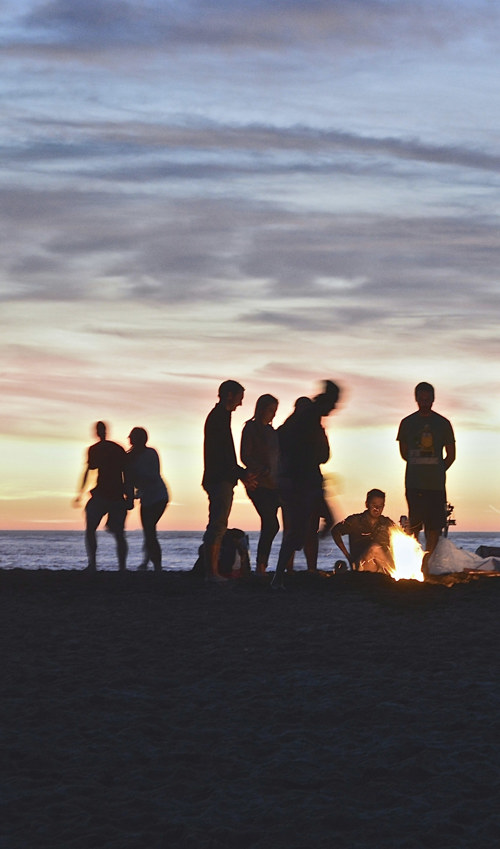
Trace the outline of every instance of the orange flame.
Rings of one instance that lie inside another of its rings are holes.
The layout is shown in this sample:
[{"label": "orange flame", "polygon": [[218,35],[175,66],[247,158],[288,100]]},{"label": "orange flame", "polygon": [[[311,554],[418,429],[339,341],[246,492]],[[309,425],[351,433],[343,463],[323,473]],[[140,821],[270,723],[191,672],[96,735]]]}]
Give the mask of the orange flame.
[{"label": "orange flame", "polygon": [[395,580],[411,580],[424,581],[424,577],[422,573],[422,563],[425,552],[415,538],[407,534],[397,526],[390,529],[390,546],[394,567],[390,567],[389,574]]}]

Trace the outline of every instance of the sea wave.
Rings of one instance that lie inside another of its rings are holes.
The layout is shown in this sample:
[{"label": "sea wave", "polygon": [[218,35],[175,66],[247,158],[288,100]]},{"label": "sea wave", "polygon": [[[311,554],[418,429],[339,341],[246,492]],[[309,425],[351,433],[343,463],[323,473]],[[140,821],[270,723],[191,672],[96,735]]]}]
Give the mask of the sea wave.
[{"label": "sea wave", "polygon": [[[76,531],[0,531],[0,569],[83,569],[86,565],[86,558],[83,532]],[[162,549],[164,569],[187,571],[193,567],[198,555],[198,550],[202,540],[203,531],[160,531],[158,535]],[[486,532],[455,532],[448,535],[455,546],[473,552],[481,545],[500,546],[500,535]],[[117,566],[114,538],[101,529],[98,533],[98,568],[105,570],[115,570]],[[344,556],[330,538],[319,541],[318,567],[323,570],[331,570],[336,560]],[[142,558],[142,534],[139,530],[126,533],[129,547],[128,568],[136,569]],[[254,567],[259,532],[249,532],[251,563]],[[270,563],[270,570],[274,568],[278,555],[280,540],[279,534],[274,543]],[[297,552],[295,564],[295,569],[306,569],[303,553]]]}]

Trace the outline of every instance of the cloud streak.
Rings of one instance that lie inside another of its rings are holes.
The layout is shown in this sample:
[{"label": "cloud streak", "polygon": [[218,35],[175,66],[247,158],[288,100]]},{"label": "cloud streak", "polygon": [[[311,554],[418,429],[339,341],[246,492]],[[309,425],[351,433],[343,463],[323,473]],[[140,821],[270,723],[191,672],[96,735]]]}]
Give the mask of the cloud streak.
[{"label": "cloud streak", "polygon": [[[497,221],[485,215],[426,216],[356,215],[297,210],[249,199],[170,198],[93,192],[70,193],[4,190],[0,218],[7,239],[4,243],[0,296],[4,302],[20,300],[121,302],[138,301],[166,304],[232,302],[246,320],[289,327],[312,325],[323,330],[330,303],[336,316],[354,328],[373,321],[379,324],[405,314],[411,301],[413,324],[422,324],[432,319],[467,316],[473,323],[482,322],[499,307]],[[301,309],[283,310],[297,301],[320,312],[316,317]],[[277,302],[273,309],[261,310],[262,298]]]},{"label": "cloud streak", "polygon": [[186,49],[283,51],[306,45],[317,48],[329,45],[344,52],[347,48],[384,49],[396,37],[404,44],[418,42],[435,45],[465,39],[471,30],[477,29],[487,35],[498,22],[498,15],[492,5],[439,2],[389,3],[382,0],[359,0],[354,4],[333,0],[313,0],[306,5],[295,0],[233,0],[217,0],[208,6],[200,0],[167,3],[145,2],[138,4],[124,0],[89,0],[84,4],[75,4],[68,0],[54,0],[34,6],[20,21],[34,43],[70,46],[77,52],[100,49],[115,49],[145,46],[158,49]]},{"label": "cloud streak", "polygon": [[[474,147],[455,144],[428,144],[416,138],[365,136],[340,130],[301,126],[282,127],[261,124],[227,125],[211,121],[187,120],[180,125],[138,124],[133,121],[122,124],[94,124],[60,121],[32,127],[33,135],[40,134],[40,139],[27,145],[3,146],[2,158],[11,165],[58,165],[75,164],[74,179],[79,177],[78,165],[85,161],[85,176],[93,175],[135,181],[164,179],[229,179],[238,174],[246,175],[296,173],[325,174],[343,169],[347,173],[356,173],[354,164],[339,161],[338,157],[344,155],[372,160],[374,169],[387,174],[387,161],[400,160],[416,163],[500,172],[500,156]],[[117,158],[133,164],[115,166]],[[182,156],[182,161],[171,160],[172,153]],[[213,153],[221,159],[210,162],[209,157]],[[259,153],[262,158],[244,159]],[[62,134],[71,137],[65,142],[61,140]],[[331,155],[331,160],[317,159]],[[236,158],[227,160],[228,153]]]}]

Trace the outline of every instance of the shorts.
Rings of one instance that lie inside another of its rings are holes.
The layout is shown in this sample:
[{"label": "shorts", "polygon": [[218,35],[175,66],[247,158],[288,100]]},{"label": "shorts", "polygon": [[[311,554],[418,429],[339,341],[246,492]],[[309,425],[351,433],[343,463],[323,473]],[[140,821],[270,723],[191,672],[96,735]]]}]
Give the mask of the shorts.
[{"label": "shorts", "polygon": [[420,489],[407,489],[406,496],[409,512],[409,523],[411,532],[417,531],[423,527],[427,531],[441,531],[446,525],[446,506],[447,500],[445,491],[428,490]]},{"label": "shorts", "polygon": [[93,494],[87,503],[85,509],[87,520],[87,527],[96,529],[105,515],[108,515],[106,526],[111,533],[119,535],[123,533],[127,512],[127,507],[124,500],[117,501],[104,498],[97,494]]}]

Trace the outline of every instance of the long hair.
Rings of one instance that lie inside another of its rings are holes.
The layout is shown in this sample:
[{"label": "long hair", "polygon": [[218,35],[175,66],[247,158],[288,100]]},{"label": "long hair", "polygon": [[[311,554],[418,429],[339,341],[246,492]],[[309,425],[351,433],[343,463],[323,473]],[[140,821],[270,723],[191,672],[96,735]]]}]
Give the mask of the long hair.
[{"label": "long hair", "polygon": [[253,418],[253,420],[260,423],[262,415],[266,408],[273,404],[279,405],[279,400],[270,394],[264,394],[258,398],[255,407]]}]

